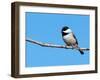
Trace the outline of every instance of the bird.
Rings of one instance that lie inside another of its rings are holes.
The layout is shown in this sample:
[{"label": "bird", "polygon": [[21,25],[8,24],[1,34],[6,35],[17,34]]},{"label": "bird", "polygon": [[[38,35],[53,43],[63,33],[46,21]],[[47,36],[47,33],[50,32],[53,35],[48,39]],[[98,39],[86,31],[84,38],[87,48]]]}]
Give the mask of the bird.
[{"label": "bird", "polygon": [[82,54],[84,54],[83,50],[80,49],[78,45],[78,42],[76,37],[72,31],[68,26],[64,26],[61,31],[62,35],[62,37],[66,45],[67,46],[71,46],[73,48],[79,48],[79,52]]}]

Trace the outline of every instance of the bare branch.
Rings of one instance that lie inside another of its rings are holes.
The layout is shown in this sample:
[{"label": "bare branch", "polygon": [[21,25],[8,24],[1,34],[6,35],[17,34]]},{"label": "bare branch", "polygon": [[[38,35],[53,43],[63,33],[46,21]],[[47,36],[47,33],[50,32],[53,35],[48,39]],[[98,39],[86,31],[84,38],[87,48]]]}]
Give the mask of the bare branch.
[{"label": "bare branch", "polygon": [[[41,42],[30,39],[26,39],[26,41],[32,43],[45,47],[60,48],[68,49],[72,49],[74,48],[64,45],[58,45],[46,43]],[[90,49],[86,48],[75,48],[76,50],[80,50],[78,49],[88,51]]]}]

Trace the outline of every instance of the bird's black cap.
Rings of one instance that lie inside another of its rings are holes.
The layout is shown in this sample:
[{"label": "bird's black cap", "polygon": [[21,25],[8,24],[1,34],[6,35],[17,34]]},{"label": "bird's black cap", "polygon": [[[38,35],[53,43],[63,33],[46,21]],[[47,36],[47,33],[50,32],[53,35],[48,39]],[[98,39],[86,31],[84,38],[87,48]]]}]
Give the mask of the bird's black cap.
[{"label": "bird's black cap", "polygon": [[69,27],[65,26],[63,27],[61,32],[62,32],[62,36],[69,34],[68,33],[64,33],[63,31],[67,31],[65,30],[69,29]]},{"label": "bird's black cap", "polygon": [[62,31],[64,31],[70,28],[68,26],[64,26],[62,29]]}]

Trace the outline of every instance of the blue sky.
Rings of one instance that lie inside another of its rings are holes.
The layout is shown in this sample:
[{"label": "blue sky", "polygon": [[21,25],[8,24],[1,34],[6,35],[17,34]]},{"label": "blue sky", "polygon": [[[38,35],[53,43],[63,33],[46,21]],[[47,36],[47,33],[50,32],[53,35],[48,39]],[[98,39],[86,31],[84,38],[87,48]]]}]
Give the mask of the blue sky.
[{"label": "blue sky", "polygon": [[[62,39],[61,30],[63,26],[67,26],[71,28],[74,33],[75,34],[79,44],[79,47],[89,48],[89,28],[90,24],[89,23],[90,19],[89,15],[84,15],[66,14],[56,14],[42,13],[26,12],[26,16],[25,14],[26,20],[26,40],[27,38],[31,38],[31,39],[47,43],[51,43],[56,44],[63,45],[65,44],[63,40]],[[27,42],[26,43],[26,67],[31,67],[48,66],[57,66],[78,65],[83,64],[81,65],[88,64],[89,64],[89,52],[87,51],[83,52],[86,54],[82,55],[76,50],[66,49],[53,48],[47,47],[42,47],[38,45]]]}]

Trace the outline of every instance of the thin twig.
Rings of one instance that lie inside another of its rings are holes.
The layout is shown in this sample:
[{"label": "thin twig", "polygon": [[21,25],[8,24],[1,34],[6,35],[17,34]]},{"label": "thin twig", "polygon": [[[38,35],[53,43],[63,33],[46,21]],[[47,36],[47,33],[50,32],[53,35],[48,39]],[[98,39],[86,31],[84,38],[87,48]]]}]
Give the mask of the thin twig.
[{"label": "thin twig", "polygon": [[[30,39],[26,39],[26,41],[32,43],[45,47],[60,48],[69,49],[73,49],[73,48],[65,45],[58,45],[46,43],[41,42]],[[87,51],[90,49],[86,48],[75,48],[75,49],[80,50],[78,49],[82,50]]]}]

